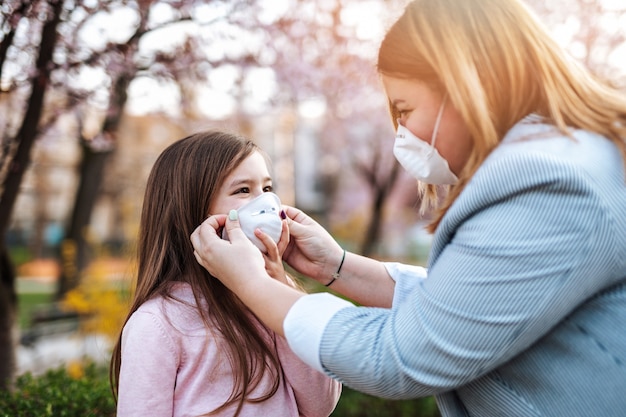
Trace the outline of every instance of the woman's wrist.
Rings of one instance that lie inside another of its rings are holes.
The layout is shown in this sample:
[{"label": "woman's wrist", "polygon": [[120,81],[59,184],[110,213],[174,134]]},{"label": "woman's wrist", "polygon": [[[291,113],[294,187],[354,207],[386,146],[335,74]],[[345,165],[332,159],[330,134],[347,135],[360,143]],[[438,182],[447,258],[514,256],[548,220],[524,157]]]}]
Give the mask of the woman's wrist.
[{"label": "woman's wrist", "polygon": [[341,271],[345,260],[346,254],[346,250],[342,248],[342,257],[338,266],[336,272],[332,273],[330,281],[327,282],[329,283],[323,284],[327,287],[328,287],[332,284],[338,279],[340,278]]},{"label": "woman's wrist", "polygon": [[333,276],[339,272],[341,275],[341,271],[345,269],[345,261],[346,253],[343,248],[337,245],[337,249],[332,249],[327,255],[322,266],[319,271],[319,274],[315,278],[318,282],[324,285],[328,285],[333,279]]}]

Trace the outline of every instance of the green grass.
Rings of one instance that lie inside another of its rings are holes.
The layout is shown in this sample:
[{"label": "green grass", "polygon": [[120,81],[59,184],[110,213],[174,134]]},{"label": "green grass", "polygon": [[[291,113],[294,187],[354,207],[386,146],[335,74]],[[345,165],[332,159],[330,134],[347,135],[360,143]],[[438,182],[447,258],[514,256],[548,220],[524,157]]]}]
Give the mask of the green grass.
[{"label": "green grass", "polygon": [[25,329],[30,327],[32,314],[37,308],[52,302],[54,295],[51,293],[47,292],[45,293],[18,293],[18,317],[20,329]]},{"label": "green grass", "polygon": [[54,297],[55,285],[52,283],[28,279],[18,279],[16,283],[16,289],[18,297],[18,321],[21,330],[30,327],[32,313],[38,308],[52,302]]},{"label": "green grass", "polygon": [[342,392],[339,402],[331,417],[441,417],[433,397],[429,397],[411,400],[398,400],[398,401],[383,399],[364,394],[344,386]]},{"label": "green grass", "polygon": [[57,286],[51,282],[43,282],[36,280],[18,278],[16,284],[16,289],[18,297],[18,321],[21,330],[30,327],[32,314],[36,309],[54,301],[54,294]]}]

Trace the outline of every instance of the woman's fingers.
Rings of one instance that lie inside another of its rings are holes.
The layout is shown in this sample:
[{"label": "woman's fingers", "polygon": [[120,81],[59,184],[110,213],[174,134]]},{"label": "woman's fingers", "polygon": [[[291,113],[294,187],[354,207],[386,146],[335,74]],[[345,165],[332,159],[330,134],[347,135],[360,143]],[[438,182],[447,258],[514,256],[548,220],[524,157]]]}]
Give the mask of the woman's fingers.
[{"label": "woman's fingers", "polygon": [[312,221],[304,212],[296,208],[291,206],[283,205],[283,211],[285,212],[287,219],[293,221],[289,221],[290,225],[295,222],[295,223],[299,223],[304,224],[311,223]]},{"label": "woman's fingers", "polygon": [[221,239],[216,232],[224,226],[226,219],[226,215],[215,215],[209,217],[194,230],[190,237],[191,242],[194,248],[194,255],[200,264],[206,267],[204,258],[207,254],[207,248],[211,248],[211,243],[218,239],[221,240]]},{"label": "woman's fingers", "polygon": [[[194,248],[194,255],[200,264],[206,268],[211,274],[216,276],[235,268],[236,260],[242,257],[246,258],[245,253],[254,251],[259,252],[245,235],[241,228],[238,220],[236,211],[232,210],[228,216],[224,215],[215,215],[208,218],[194,231],[190,237],[191,242]],[[226,228],[229,237],[228,241],[222,239],[218,231],[223,228]]]}]

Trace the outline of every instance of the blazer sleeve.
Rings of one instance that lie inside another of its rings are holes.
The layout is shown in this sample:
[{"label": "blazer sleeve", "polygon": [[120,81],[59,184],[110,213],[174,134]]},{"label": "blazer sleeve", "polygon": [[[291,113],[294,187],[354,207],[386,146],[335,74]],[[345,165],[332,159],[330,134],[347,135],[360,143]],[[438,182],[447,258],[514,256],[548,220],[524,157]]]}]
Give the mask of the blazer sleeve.
[{"label": "blazer sleeve", "polygon": [[321,339],[320,356],[322,365],[327,372],[349,386],[373,395],[397,399],[433,395],[459,387],[483,375],[519,354],[549,331],[598,288],[588,275],[605,267],[597,261],[598,242],[605,240],[611,226],[601,202],[584,176],[571,166],[552,157],[537,155],[506,155],[477,174],[445,216],[437,233],[449,236],[429,265],[428,278],[418,282],[404,301],[390,310],[358,307],[345,308],[337,312],[329,322]]},{"label": "blazer sleeve", "polygon": [[172,417],[173,411],[174,391],[179,360],[174,344],[155,315],[150,313],[138,311],[133,314],[123,329],[122,342],[121,367],[119,381],[119,392],[117,410],[117,417],[142,417],[148,415],[155,417]]}]

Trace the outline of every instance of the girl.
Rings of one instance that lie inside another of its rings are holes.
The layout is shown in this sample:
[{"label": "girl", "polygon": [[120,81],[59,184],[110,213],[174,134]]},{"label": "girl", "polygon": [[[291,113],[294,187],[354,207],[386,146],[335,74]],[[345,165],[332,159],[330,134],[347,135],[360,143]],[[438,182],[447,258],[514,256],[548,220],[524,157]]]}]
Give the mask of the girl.
[{"label": "girl", "polygon": [[[209,415],[214,416],[329,416],[340,396],[340,384],[303,363],[290,351],[285,340],[263,325],[236,296],[195,261],[189,237],[197,225],[210,214],[225,213],[228,209],[240,207],[262,194],[273,191],[266,154],[251,141],[229,133],[213,131],[195,134],[174,143],[164,150],[152,168],[145,193],[138,243],[138,276],[132,304],[122,332],[114,350],[111,363],[112,386],[117,399],[117,417],[143,416],[160,417]],[[254,235],[266,246],[264,256],[268,273],[278,280],[293,286],[284,271],[280,255],[288,243],[288,231],[283,221],[283,232],[277,244],[266,234],[257,230]]]}]

